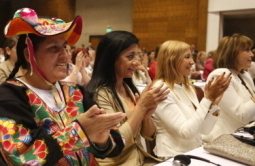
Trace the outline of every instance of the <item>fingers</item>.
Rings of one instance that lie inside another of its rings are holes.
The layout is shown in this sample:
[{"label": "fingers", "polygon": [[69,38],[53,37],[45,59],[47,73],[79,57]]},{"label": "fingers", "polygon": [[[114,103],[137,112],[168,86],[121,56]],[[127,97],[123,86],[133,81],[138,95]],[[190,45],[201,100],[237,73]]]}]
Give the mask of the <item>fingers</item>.
[{"label": "fingers", "polygon": [[226,90],[228,87],[230,83],[232,76],[231,78],[231,73],[226,76],[223,76],[226,74],[224,74],[220,76],[219,77],[218,82],[217,82],[222,90]]},{"label": "fingers", "polygon": [[143,92],[145,92],[152,88],[153,82],[149,83],[144,89]]},{"label": "fingers", "polygon": [[99,109],[97,105],[93,105],[93,106],[89,108],[89,109],[85,114],[89,117],[91,117],[102,113],[102,109]]},{"label": "fingers", "polygon": [[121,121],[126,117],[126,114],[121,112],[117,112],[119,113],[112,113],[97,115],[99,116],[95,119],[95,123],[99,123],[101,124],[97,124],[101,126],[98,130],[101,131],[108,130],[118,126]]},{"label": "fingers", "polygon": [[138,93],[135,93],[135,101],[137,102],[139,98],[140,97]]}]

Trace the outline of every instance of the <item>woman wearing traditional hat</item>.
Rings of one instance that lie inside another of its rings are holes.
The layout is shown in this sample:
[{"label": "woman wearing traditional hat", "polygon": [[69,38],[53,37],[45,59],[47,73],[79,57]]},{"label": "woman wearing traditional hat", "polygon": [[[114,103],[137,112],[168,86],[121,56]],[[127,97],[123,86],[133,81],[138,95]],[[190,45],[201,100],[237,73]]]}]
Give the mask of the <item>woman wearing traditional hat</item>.
[{"label": "woman wearing traditional hat", "polygon": [[[120,136],[116,130],[116,126],[126,115],[122,113],[105,114],[103,109],[99,109],[92,101],[84,90],[80,87],[74,85],[70,86],[61,84],[59,81],[67,76],[68,66],[68,56],[65,49],[66,44],[74,44],[79,38],[82,28],[82,22],[81,17],[76,17],[71,23],[66,23],[59,19],[46,19],[38,18],[34,10],[27,8],[23,8],[16,12],[13,19],[8,23],[5,29],[5,34],[7,37],[19,35],[17,46],[17,61],[8,81],[0,86],[0,105],[0,148],[2,156],[8,165],[96,165],[93,154],[97,157],[103,158],[117,155],[122,149],[124,145]],[[18,70],[20,66],[28,71],[23,77],[13,78]]]}]

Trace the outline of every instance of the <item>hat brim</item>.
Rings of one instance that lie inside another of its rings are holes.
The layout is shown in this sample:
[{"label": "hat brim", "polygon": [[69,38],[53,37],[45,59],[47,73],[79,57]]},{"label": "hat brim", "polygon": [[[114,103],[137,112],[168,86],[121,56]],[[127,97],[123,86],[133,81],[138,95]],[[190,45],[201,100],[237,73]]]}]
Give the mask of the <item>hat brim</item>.
[{"label": "hat brim", "polygon": [[6,37],[10,37],[23,34],[35,34],[39,36],[51,36],[60,34],[64,34],[68,44],[72,45],[76,43],[79,39],[82,31],[82,18],[78,15],[72,22],[55,24],[52,25],[50,24],[43,25],[43,24],[34,25],[34,26],[29,23],[23,19],[18,17],[13,19],[7,24],[5,28],[5,32],[4,32]]}]

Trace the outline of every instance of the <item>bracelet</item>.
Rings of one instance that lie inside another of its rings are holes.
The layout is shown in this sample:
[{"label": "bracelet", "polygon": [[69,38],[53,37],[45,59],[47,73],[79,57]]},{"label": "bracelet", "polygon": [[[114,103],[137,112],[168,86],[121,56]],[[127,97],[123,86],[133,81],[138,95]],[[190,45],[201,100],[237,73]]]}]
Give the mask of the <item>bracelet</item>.
[{"label": "bracelet", "polygon": [[218,115],[219,117],[220,108],[216,105],[212,105],[209,111],[209,113],[213,114],[212,115],[217,117]]}]

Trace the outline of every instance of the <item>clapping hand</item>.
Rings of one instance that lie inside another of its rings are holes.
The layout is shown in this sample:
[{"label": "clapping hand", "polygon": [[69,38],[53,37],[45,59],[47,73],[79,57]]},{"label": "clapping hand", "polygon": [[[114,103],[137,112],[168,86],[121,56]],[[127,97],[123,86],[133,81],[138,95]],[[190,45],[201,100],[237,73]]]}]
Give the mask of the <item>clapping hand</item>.
[{"label": "clapping hand", "polygon": [[231,79],[231,74],[230,72],[227,76],[224,71],[224,73],[220,75],[215,77],[209,81],[208,82],[205,87],[204,94],[205,92],[205,97],[212,101],[214,105],[215,104],[218,104],[220,101],[225,91],[228,87],[230,83]]},{"label": "clapping hand", "polygon": [[114,113],[110,113],[106,114],[104,110],[99,108],[95,105],[94,105],[86,112],[81,114],[77,119],[82,126],[90,140],[95,143],[100,144],[104,144],[107,140],[109,136],[111,128],[112,129],[116,129],[119,124],[125,117],[126,116],[125,113],[120,112]]},{"label": "clapping hand", "polygon": [[141,108],[141,110],[144,110],[146,116],[150,116],[155,110],[158,104],[162,101],[166,99],[168,94],[170,91],[168,87],[164,85],[164,82],[160,82],[158,86],[154,87],[153,84],[154,83],[150,83],[144,90],[141,94],[139,98],[137,98],[137,106],[138,104]]}]

